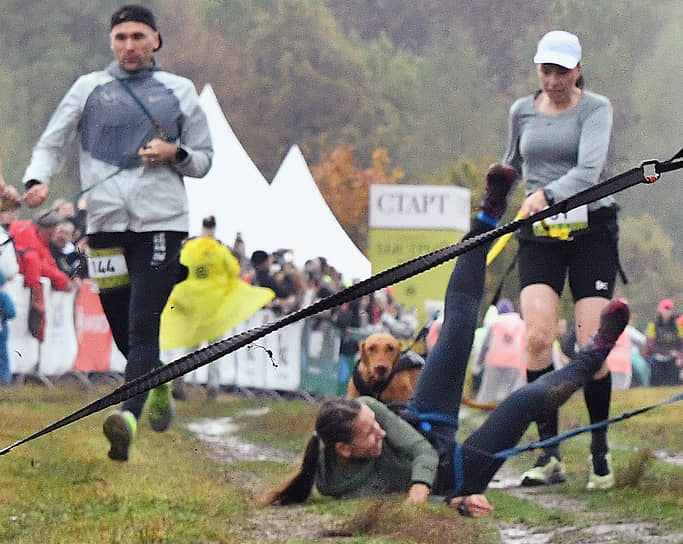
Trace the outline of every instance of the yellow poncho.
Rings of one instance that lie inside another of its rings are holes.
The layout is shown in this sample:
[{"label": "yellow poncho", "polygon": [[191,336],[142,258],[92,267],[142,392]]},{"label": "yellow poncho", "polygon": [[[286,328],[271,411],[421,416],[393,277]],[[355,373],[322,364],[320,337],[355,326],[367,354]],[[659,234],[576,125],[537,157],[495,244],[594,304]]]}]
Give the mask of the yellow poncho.
[{"label": "yellow poncho", "polygon": [[160,348],[162,360],[168,361],[190,351],[203,344],[215,341],[263,307],[274,298],[275,294],[271,289],[251,286],[239,278],[239,264],[228,248],[213,238],[199,237],[188,240],[180,252],[180,262],[188,268],[188,277],[174,287],[162,312],[160,324]]}]

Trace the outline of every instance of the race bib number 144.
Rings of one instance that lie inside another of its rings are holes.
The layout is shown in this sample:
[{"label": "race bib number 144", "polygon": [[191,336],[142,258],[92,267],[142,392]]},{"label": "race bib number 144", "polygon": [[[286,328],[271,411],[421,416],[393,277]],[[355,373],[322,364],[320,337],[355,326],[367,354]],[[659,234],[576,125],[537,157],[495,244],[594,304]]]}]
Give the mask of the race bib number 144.
[{"label": "race bib number 144", "polygon": [[129,279],[126,261],[121,248],[91,249],[89,251],[88,268],[90,277],[98,286],[102,290],[125,286],[129,284]]}]

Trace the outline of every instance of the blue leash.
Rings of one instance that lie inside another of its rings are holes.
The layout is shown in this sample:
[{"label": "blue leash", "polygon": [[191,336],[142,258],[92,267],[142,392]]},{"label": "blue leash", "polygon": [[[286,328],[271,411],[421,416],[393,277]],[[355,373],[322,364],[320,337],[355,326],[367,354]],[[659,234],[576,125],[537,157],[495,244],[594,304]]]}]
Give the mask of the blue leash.
[{"label": "blue leash", "polygon": [[491,455],[492,458],[499,459],[507,459],[527,451],[554,446],[571,437],[590,431],[606,427],[611,424],[624,420],[643,413],[658,407],[674,403],[683,400],[683,392],[669,399],[659,403],[632,411],[623,413],[616,417],[582,427],[576,428],[555,437],[545,440],[537,442],[533,442],[527,445],[503,450]]}]

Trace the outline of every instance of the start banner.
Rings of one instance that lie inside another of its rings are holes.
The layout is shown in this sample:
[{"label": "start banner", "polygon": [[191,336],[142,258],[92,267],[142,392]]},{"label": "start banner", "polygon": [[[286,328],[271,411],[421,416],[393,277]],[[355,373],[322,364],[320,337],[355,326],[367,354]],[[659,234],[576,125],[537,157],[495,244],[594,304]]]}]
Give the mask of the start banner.
[{"label": "start banner", "polygon": [[[464,187],[421,185],[380,185],[371,185],[369,197],[369,234],[368,253],[372,266],[372,273],[376,274],[401,263],[458,242],[470,226],[471,191]],[[395,300],[408,308],[413,306],[417,309],[419,321],[424,322],[433,313],[426,306],[434,301],[441,301],[452,267],[452,262],[412,277],[393,287]]]}]

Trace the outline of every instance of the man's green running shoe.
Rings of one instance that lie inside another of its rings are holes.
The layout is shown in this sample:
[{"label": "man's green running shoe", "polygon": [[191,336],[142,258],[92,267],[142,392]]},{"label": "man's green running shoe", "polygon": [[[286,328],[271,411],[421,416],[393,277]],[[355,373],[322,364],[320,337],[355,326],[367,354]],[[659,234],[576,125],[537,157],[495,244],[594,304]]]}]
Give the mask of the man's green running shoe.
[{"label": "man's green running shoe", "polygon": [[534,467],[523,474],[522,477],[521,485],[526,487],[531,486],[535,486],[548,485],[565,482],[567,479],[566,469],[564,463],[555,456],[543,453],[538,459]]},{"label": "man's green running shoe", "polygon": [[129,411],[119,411],[118,410],[110,413],[106,418],[103,425],[103,431],[110,443],[110,448],[108,455],[110,459],[118,461],[127,461],[129,457],[129,451],[135,435],[137,426],[137,422],[135,416]]},{"label": "man's green running shoe", "polygon": [[150,423],[153,430],[157,432],[163,432],[169,429],[175,414],[175,404],[172,395],[172,383],[165,383],[151,390],[146,405]]}]

